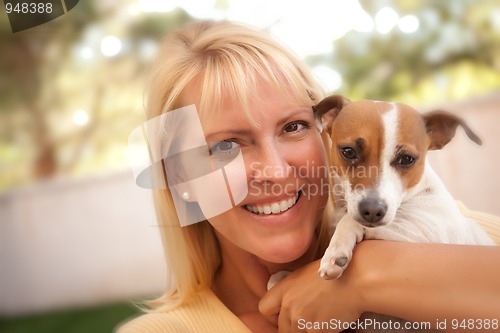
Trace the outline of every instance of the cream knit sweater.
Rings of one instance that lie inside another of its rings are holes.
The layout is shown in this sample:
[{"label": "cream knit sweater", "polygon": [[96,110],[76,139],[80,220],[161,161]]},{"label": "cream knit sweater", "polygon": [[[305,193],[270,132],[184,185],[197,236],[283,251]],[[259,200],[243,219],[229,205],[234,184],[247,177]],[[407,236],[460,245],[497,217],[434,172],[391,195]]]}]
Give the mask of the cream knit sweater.
[{"label": "cream knit sweater", "polygon": [[189,302],[171,311],[163,313],[150,313],[142,315],[126,323],[118,328],[117,333],[223,333],[252,333],[236,315],[231,312],[217,297],[211,290],[206,290],[201,292],[193,299]]}]

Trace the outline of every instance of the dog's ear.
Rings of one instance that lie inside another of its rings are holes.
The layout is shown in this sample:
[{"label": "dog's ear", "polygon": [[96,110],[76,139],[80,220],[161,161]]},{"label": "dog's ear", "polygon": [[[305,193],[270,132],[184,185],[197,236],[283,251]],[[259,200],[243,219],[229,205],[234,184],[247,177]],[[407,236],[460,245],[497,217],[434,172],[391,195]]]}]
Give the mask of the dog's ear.
[{"label": "dog's ear", "polygon": [[320,132],[325,128],[331,136],[331,130],[332,124],[335,119],[338,115],[344,106],[351,102],[346,98],[340,95],[333,95],[325,98],[316,105],[313,108],[316,124]]},{"label": "dog's ear", "polygon": [[474,142],[480,146],[482,143],[481,139],[473,132],[465,122],[465,121],[453,114],[442,110],[437,110],[426,113],[422,115],[426,127],[427,133],[431,141],[428,150],[437,150],[443,148],[455,136],[456,128],[460,125],[465,131],[468,137]]}]

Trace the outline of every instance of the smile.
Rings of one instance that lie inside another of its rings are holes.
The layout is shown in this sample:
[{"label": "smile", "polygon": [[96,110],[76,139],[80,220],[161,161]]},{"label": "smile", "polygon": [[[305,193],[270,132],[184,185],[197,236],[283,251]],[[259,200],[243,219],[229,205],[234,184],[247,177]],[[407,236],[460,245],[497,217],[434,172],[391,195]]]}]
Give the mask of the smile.
[{"label": "smile", "polygon": [[242,206],[247,210],[255,214],[262,215],[279,214],[284,212],[288,210],[294,206],[298,200],[300,195],[299,191],[294,198],[289,198],[289,199],[264,205],[248,205]]}]

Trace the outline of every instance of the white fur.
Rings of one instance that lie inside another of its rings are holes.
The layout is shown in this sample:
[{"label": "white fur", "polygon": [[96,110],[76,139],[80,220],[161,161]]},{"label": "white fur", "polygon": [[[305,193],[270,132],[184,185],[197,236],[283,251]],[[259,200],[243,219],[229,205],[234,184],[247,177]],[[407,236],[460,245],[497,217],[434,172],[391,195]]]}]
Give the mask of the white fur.
[{"label": "white fur", "polygon": [[[426,160],[423,175],[418,184],[410,189],[405,189],[399,175],[391,165],[396,148],[396,141],[398,118],[398,110],[394,105],[393,109],[383,115],[384,131],[384,148],[381,154],[381,168],[380,181],[374,189],[389,206],[386,215],[381,222],[385,225],[374,228],[366,228],[356,221],[354,217],[358,214],[358,203],[368,194],[363,190],[352,190],[347,177],[340,180],[344,191],[346,207],[340,207],[341,211],[346,209],[348,213],[341,216],[339,221],[334,221],[335,231],[329,246],[322,259],[319,272],[323,278],[338,278],[349,263],[355,245],[363,239],[380,239],[400,241],[415,242],[493,245],[494,243],[484,231],[475,223],[466,219],[460,212],[454,200]],[[343,260],[337,264],[339,258]]]},{"label": "white fur", "polygon": [[[395,156],[399,113],[396,104],[391,103],[392,109],[382,115],[384,133],[379,133],[384,139],[384,148],[381,153],[379,169],[379,182],[371,189],[352,188],[348,177],[338,174],[334,175],[335,190],[333,194],[337,203],[344,204],[335,208],[333,225],[335,230],[328,247],[321,261],[319,272],[322,277],[327,279],[339,277],[348,265],[355,245],[364,239],[380,239],[413,242],[495,245],[493,241],[479,225],[465,218],[459,210],[454,199],[426,160],[422,177],[417,185],[409,189],[405,187],[398,173],[391,164]],[[358,206],[361,200],[374,193],[387,204],[387,211],[384,217],[379,223],[380,227],[366,228],[354,219],[359,216]],[[390,320],[394,322],[402,320],[372,313],[364,313],[361,320],[369,319],[381,322]],[[284,277],[287,273],[279,272],[270,279],[269,288]],[[385,330],[386,333],[393,332],[403,333],[422,332],[418,330]],[[376,332],[368,328],[363,333]],[[340,185],[341,192],[337,191]]]},{"label": "white fur", "polygon": [[[334,181],[342,183],[345,206],[336,208],[335,230],[330,243],[321,261],[319,272],[322,277],[327,279],[340,277],[351,259],[353,250],[356,244],[364,239],[381,239],[397,241],[439,243],[472,244],[495,245],[483,229],[473,222],[466,219],[460,212],[454,200],[432,168],[426,159],[422,178],[417,185],[409,189],[404,187],[402,180],[396,170],[391,165],[396,149],[396,141],[398,126],[398,109],[393,103],[393,109],[383,114],[384,134],[384,148],[381,153],[379,181],[374,188],[351,190],[351,186],[347,177],[337,176]],[[353,218],[359,216],[358,207],[360,200],[373,193],[387,204],[387,213],[380,222],[381,226],[373,228],[366,228]],[[388,321],[403,321],[399,319],[371,313],[364,313],[361,320],[371,319],[379,322]],[[421,332],[417,330],[384,331],[384,332]],[[370,329],[364,329],[363,333],[376,332]],[[341,193],[335,193],[342,198],[337,202],[343,202]]]},{"label": "white fur", "polygon": [[396,105],[392,103],[393,108],[383,115],[384,133],[384,148],[382,152],[380,182],[376,190],[377,193],[380,198],[385,201],[388,207],[387,211],[380,224],[387,224],[393,220],[399,207],[404,189],[401,178],[391,165],[396,149],[396,139],[398,124],[398,110]]},{"label": "white fur", "polygon": [[[363,239],[381,239],[399,241],[430,243],[474,244],[491,245],[495,244],[482,228],[473,222],[465,218],[460,212],[454,200],[426,160],[425,170],[422,180],[418,185],[405,193],[400,206],[392,222],[376,228],[366,228],[352,218],[350,213],[345,214],[337,224],[336,229],[329,246],[321,260],[320,275],[324,278],[335,278],[340,276],[349,263],[355,245]],[[390,321],[403,321],[399,319],[371,313],[365,313],[360,320],[370,320],[379,322]],[[422,332],[419,330],[385,330],[386,333],[404,333]],[[336,259],[346,257],[346,264],[341,267],[335,263]],[[371,329],[367,328],[356,332],[368,333],[379,332]]]}]

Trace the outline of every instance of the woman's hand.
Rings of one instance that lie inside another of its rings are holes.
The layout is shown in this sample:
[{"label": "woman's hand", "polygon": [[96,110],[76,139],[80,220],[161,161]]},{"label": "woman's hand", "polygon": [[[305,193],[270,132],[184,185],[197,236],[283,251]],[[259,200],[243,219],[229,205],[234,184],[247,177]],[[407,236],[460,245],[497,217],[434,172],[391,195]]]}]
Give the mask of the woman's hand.
[{"label": "woman's hand", "polygon": [[318,260],[292,273],[272,288],[260,301],[259,310],[270,322],[277,326],[279,333],[300,332],[320,332],[324,331],[339,332],[349,327],[351,323],[356,321],[362,313],[360,288],[357,283],[355,260],[353,256],[353,260],[341,277],[335,280],[325,280],[320,277],[318,272],[319,266]]},{"label": "woman's hand", "polygon": [[[338,332],[349,327],[350,323],[355,322],[363,312],[382,313],[414,322],[418,321],[428,323],[434,328],[437,323],[448,323],[448,327],[438,327],[448,332],[458,332],[462,327],[453,327],[453,323],[465,323],[472,326],[463,327],[464,332],[500,332],[500,317],[498,309],[500,302],[500,266],[494,263],[500,262],[500,248],[496,246],[482,246],[435,244],[421,244],[385,241],[363,241],[356,246],[351,262],[339,279],[333,280],[323,280],[318,275],[319,261],[314,262],[294,272],[270,290],[262,299],[259,307],[261,312],[278,328],[279,333],[298,332],[316,332],[327,331]],[[487,331],[483,325],[489,325]]]}]

